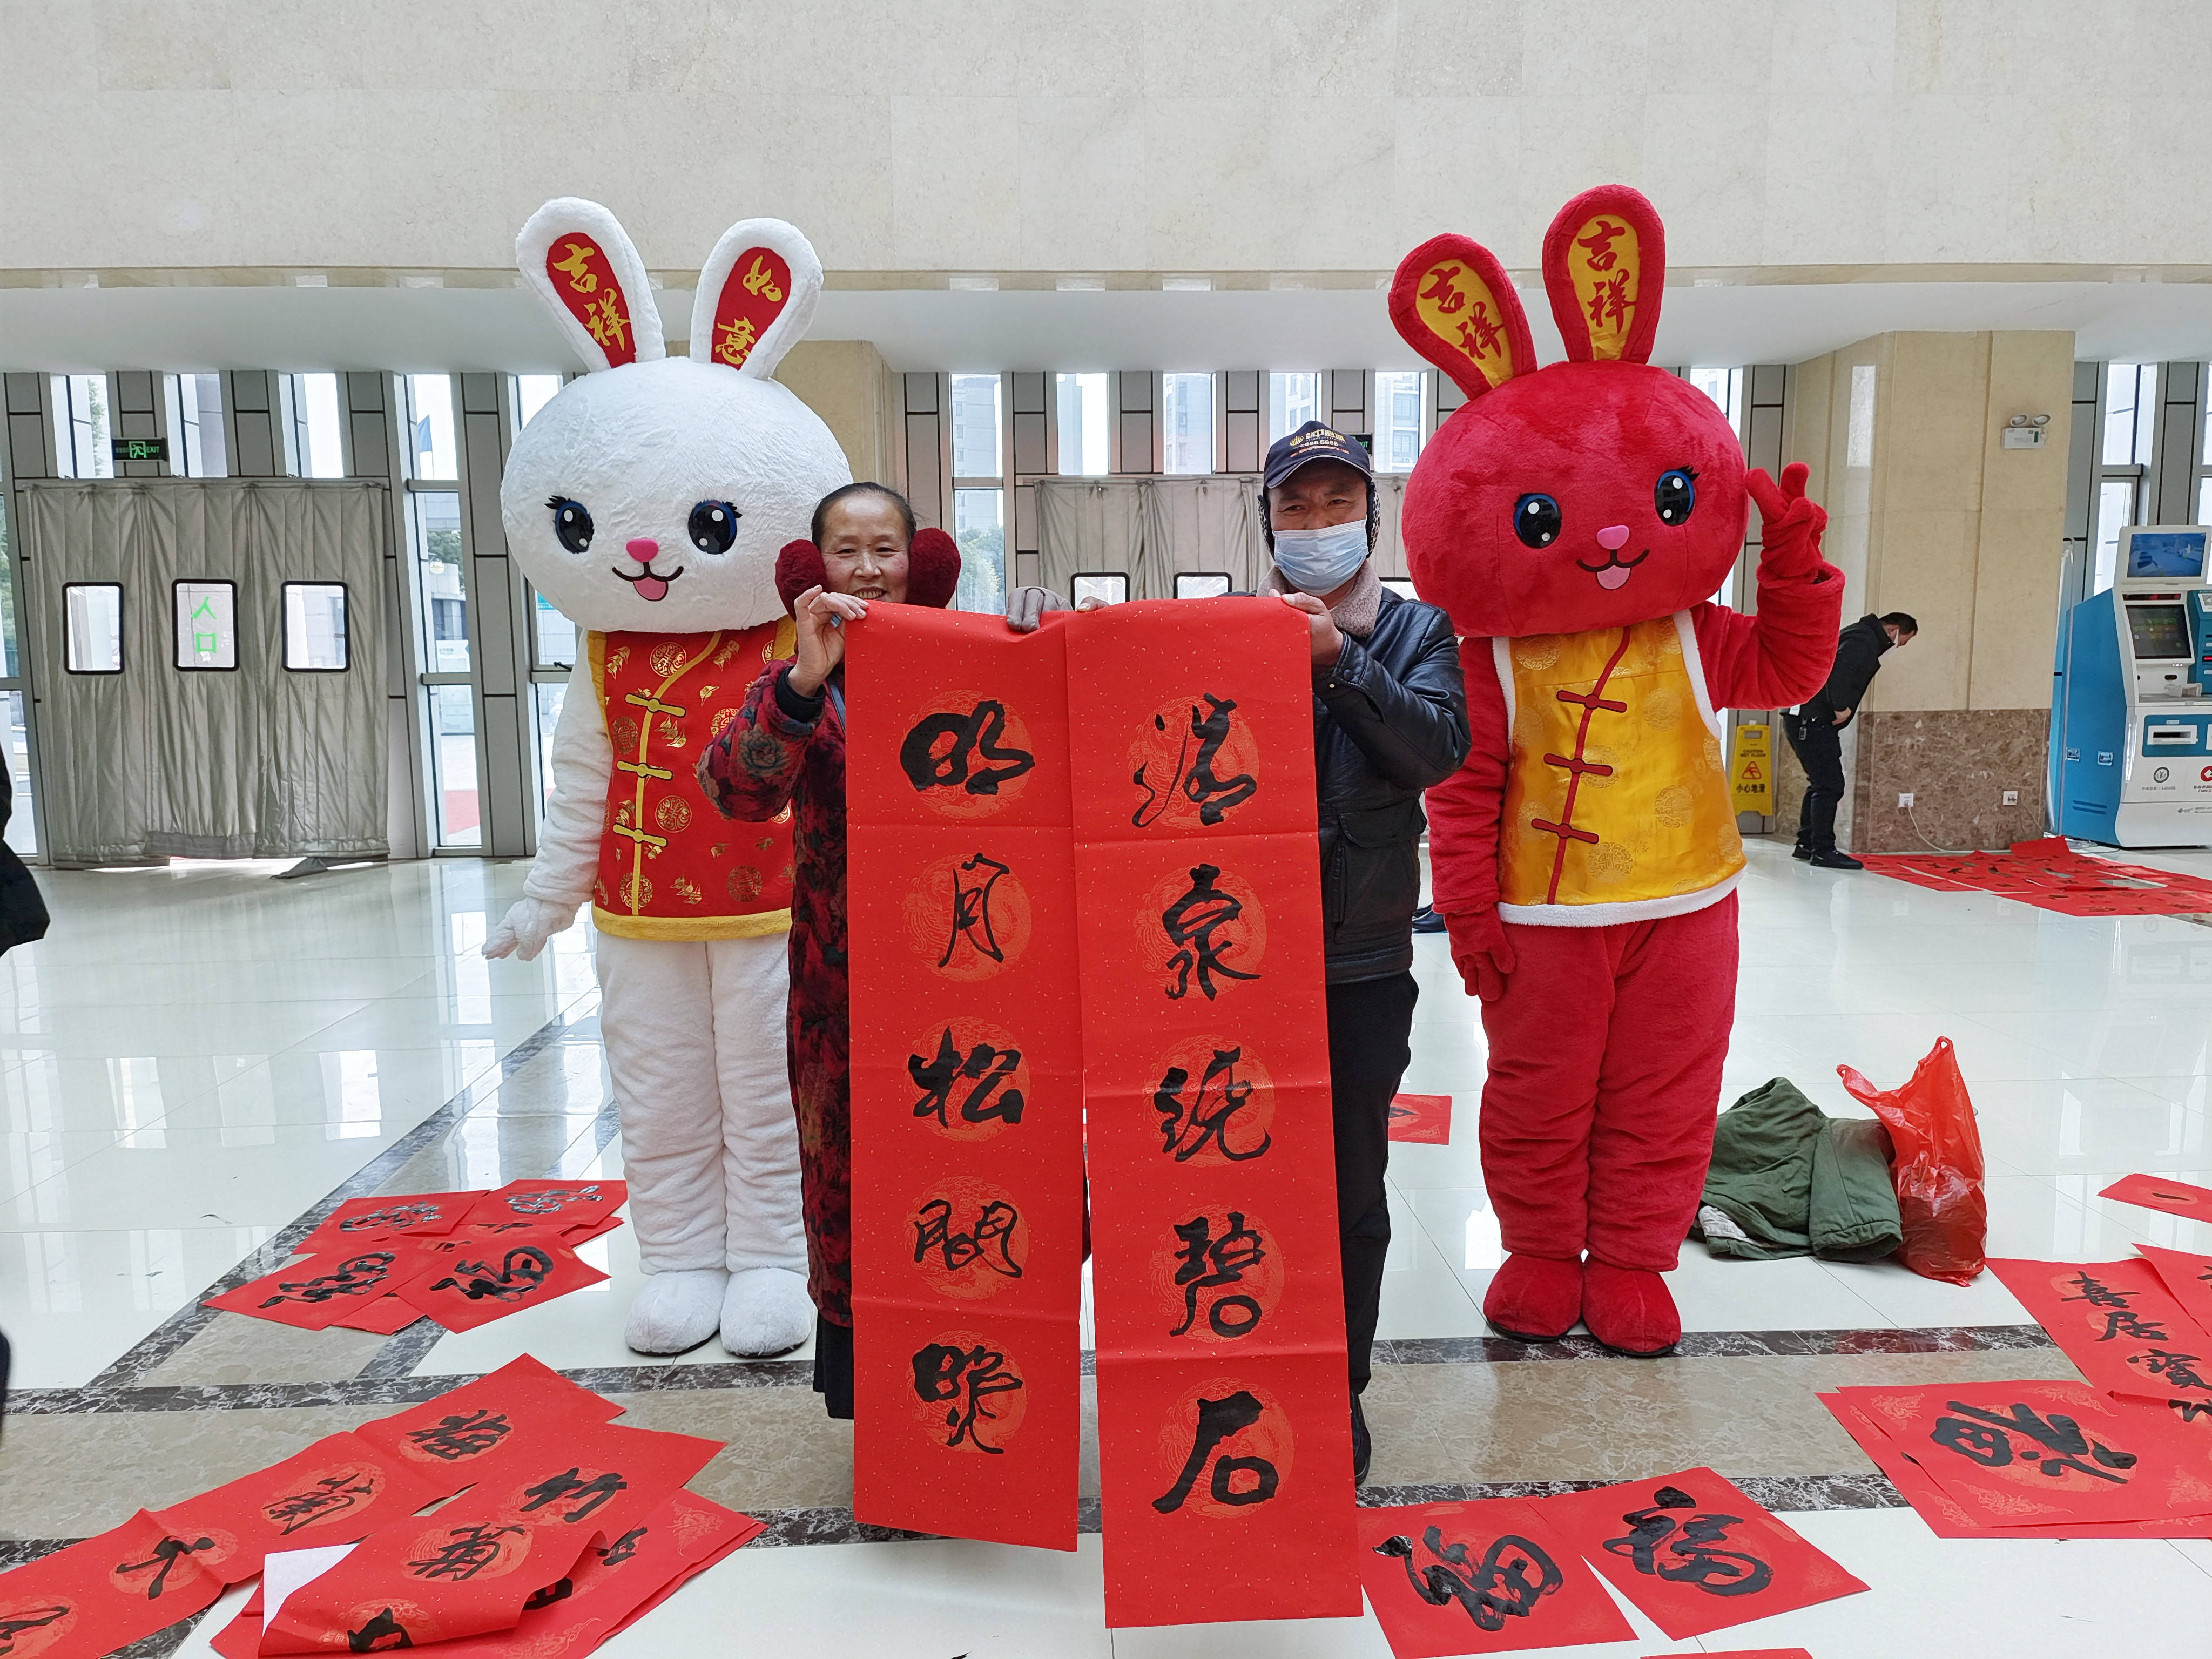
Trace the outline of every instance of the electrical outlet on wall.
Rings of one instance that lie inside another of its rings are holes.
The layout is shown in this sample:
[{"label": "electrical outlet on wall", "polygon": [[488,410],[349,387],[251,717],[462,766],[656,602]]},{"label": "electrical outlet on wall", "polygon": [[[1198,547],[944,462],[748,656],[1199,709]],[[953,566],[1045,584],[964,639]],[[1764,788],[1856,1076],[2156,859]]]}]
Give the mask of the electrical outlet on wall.
[{"label": "electrical outlet on wall", "polygon": [[1898,803],[1899,809],[1910,809],[1913,807],[1915,799],[1913,793],[1905,792],[1899,793]]},{"label": "electrical outlet on wall", "polygon": [[2002,793],[2002,804],[2005,806],[2016,806],[2019,803],[2019,792],[2015,790],[2007,790]]}]

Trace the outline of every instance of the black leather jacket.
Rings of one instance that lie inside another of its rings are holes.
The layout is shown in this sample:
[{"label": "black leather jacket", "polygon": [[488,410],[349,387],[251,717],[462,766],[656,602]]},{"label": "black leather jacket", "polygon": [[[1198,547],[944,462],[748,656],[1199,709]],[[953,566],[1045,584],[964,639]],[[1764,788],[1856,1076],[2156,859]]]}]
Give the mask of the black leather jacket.
[{"label": "black leather jacket", "polygon": [[1331,984],[1375,978],[1407,970],[1413,961],[1410,924],[1420,892],[1418,841],[1425,828],[1421,793],[1451,775],[1466,759],[1471,743],[1456,638],[1443,611],[1385,590],[1375,628],[1364,641],[1346,635],[1338,662],[1314,674],[1318,816],[1327,978]]}]

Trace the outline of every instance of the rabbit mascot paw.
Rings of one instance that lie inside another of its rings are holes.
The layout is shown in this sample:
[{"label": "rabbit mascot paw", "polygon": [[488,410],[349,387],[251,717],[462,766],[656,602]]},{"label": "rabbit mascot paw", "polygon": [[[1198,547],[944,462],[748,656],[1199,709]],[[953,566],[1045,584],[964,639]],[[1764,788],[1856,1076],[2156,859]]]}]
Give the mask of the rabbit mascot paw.
[{"label": "rabbit mascot paw", "polygon": [[823,282],[819,260],[803,235],[779,220],[745,220],[725,233],[701,273],[687,357],[667,358],[644,266],[619,224],[598,204],[562,198],[534,214],[517,239],[520,269],[590,370],[536,413],[515,440],[501,492],[507,544],[537,591],[586,632],[553,737],[554,789],[525,896],[490,935],[484,953],[531,957],[592,902],[604,1041],[618,1109],[633,1224],[647,1279],[628,1316],[628,1346],[648,1355],[684,1352],[719,1331],[732,1352],[753,1358],[789,1351],[811,1333],[797,1139],[784,1048],[792,854],[789,822],[731,827],[708,809],[694,777],[696,754],[728,724],[764,663],[792,654],[791,629],[774,580],[778,549],[806,530],[814,503],[851,475],[823,422],[769,374],[808,325]]},{"label": "rabbit mascot paw", "polygon": [[[1721,708],[1793,705],[1824,684],[1837,637],[1844,583],[1820,552],[1825,514],[1802,495],[1806,468],[1750,472],[1726,416],[1688,382],[1649,363],[1665,279],[1662,227],[1650,203],[1632,189],[1605,185],[1570,201],[1546,235],[1542,270],[1569,360],[1539,369],[1516,289],[1493,255],[1463,236],[1437,236],[1406,257],[1389,301],[1401,335],[1461,386],[1468,401],[1435,434],[1409,478],[1402,516],[1409,568],[1420,597],[1447,610],[1462,635],[1474,749],[1461,771],[1428,793],[1435,900],[1468,991],[1480,998],[1490,1055],[1479,1129],[1486,1182],[1509,1255],[1486,1293],[1485,1316],[1503,1334],[1528,1340],[1558,1338],[1580,1320],[1608,1348],[1638,1356],[1667,1352],[1680,1340],[1680,1318],[1664,1280],[1695,1213],[1711,1152],[1737,976],[1737,883],[1745,863],[1723,757]],[[1752,504],[1760,514],[1757,615],[1741,616],[1711,601],[1740,556]]]}]

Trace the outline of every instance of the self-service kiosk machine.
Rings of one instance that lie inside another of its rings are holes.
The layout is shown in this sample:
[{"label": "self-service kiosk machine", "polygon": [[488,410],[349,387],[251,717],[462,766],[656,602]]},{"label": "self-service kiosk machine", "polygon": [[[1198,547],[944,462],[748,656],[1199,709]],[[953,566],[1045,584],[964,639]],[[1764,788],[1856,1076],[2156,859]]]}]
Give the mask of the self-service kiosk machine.
[{"label": "self-service kiosk machine", "polygon": [[2051,748],[2051,799],[2057,826],[2064,836],[2126,848],[2212,846],[2212,624],[2208,624],[2207,564],[2212,527],[2142,527],[2123,531],[2114,586],[2074,605],[2062,625]]}]

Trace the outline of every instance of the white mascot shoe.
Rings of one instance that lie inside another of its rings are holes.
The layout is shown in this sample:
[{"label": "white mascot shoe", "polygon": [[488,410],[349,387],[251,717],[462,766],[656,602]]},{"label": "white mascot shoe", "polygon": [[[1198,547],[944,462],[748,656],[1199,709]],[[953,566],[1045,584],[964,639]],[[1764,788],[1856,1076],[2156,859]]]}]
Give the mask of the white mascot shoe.
[{"label": "white mascot shoe", "polygon": [[771,1358],[797,1348],[812,1334],[816,1313],[802,1276],[782,1268],[765,1267],[738,1273],[730,1277],[720,1310],[720,1330],[724,1346],[736,1357],[750,1358]]},{"label": "white mascot shoe", "polygon": [[625,1334],[626,1346],[637,1353],[658,1357],[674,1356],[697,1347],[712,1337],[722,1322],[725,1292],[731,1277],[720,1269],[664,1272],[650,1275],[633,1302]]}]

